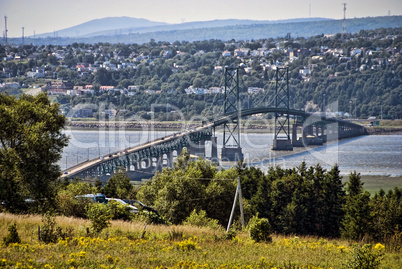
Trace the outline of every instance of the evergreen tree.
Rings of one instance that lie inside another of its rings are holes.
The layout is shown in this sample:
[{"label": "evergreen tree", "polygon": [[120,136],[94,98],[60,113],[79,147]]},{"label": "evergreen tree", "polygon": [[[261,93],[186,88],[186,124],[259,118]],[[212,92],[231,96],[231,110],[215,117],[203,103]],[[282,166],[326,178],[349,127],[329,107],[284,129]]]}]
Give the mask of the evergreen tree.
[{"label": "evergreen tree", "polygon": [[370,203],[372,223],[373,230],[372,235],[375,239],[380,240],[384,240],[390,237],[396,233],[400,233],[402,230],[402,191],[398,188],[393,189],[395,190],[390,190],[387,194],[382,190],[371,199]]},{"label": "evergreen tree", "polygon": [[363,183],[361,182],[360,173],[354,172],[350,174],[349,179],[346,190],[347,192],[346,203],[344,208],[345,212],[345,216],[343,220],[342,225],[341,233],[342,237],[349,239],[356,240],[362,239],[365,235],[370,233],[370,209],[369,205],[370,199],[370,195],[367,191],[363,193]]},{"label": "evergreen tree", "polygon": [[330,171],[326,173],[325,182],[325,197],[326,209],[324,233],[328,237],[329,236],[335,237],[340,235],[340,230],[341,222],[344,216],[343,208],[345,203],[345,193],[343,189],[344,185],[342,182],[342,177],[338,174],[340,173],[339,168],[336,163]]}]

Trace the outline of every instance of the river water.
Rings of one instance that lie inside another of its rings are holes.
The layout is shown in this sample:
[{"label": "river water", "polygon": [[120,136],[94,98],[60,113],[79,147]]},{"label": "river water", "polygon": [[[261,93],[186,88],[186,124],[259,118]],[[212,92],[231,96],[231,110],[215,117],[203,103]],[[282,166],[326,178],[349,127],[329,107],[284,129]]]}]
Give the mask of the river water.
[{"label": "river water", "polygon": [[[313,148],[308,148],[298,153],[287,152],[287,156],[278,157],[270,150],[274,134],[266,133],[247,133],[241,135],[241,145],[246,162],[258,167],[265,171],[272,166],[280,166],[284,168],[290,168],[298,166],[304,160],[308,166],[320,163],[324,168],[329,169],[336,163],[340,166],[341,174],[346,175],[353,171],[359,172],[363,175],[378,175],[396,177],[402,176],[402,135],[363,136],[321,146]],[[128,147],[132,147],[172,133],[163,131],[134,131],[126,130],[122,131],[110,130],[66,130],[66,134],[70,136],[70,143],[64,150],[62,159],[58,163],[62,170],[84,161],[124,149]],[[222,146],[222,133],[217,133],[218,144]],[[218,154],[221,149],[218,147]]]}]

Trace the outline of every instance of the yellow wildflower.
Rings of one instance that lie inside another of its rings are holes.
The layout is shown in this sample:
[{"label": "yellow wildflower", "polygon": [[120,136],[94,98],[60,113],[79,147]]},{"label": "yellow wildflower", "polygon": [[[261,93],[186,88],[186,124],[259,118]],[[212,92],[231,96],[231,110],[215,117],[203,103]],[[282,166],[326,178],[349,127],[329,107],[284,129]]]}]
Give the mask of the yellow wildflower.
[{"label": "yellow wildflower", "polygon": [[377,243],[374,248],[375,249],[379,251],[385,249],[385,246],[380,243]]}]

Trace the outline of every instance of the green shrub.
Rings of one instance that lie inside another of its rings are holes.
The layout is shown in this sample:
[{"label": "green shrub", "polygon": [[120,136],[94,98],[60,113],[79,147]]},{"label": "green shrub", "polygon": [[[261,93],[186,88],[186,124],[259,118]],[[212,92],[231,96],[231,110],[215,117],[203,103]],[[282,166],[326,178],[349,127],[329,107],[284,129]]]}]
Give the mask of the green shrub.
[{"label": "green shrub", "polygon": [[77,199],[76,196],[81,195],[92,193],[96,193],[97,189],[90,184],[83,182],[74,181],[68,184],[63,189],[59,191],[57,198],[57,209],[59,213],[65,216],[72,216],[82,218],[86,218],[86,207],[88,203],[93,202],[88,199]]},{"label": "green shrub", "polygon": [[272,241],[271,232],[271,226],[269,223],[268,219],[264,218],[258,218],[258,216],[253,216],[250,220],[247,227],[248,230],[251,238],[257,242],[263,241],[267,242],[271,242]]},{"label": "green shrub", "polygon": [[111,219],[118,220],[116,219],[125,220],[131,220],[133,217],[133,213],[130,212],[130,208],[126,206],[115,201],[112,200],[108,202],[108,206],[110,207],[110,212],[113,216],[113,218]]},{"label": "green shrub", "polygon": [[17,229],[16,224],[13,224],[8,227],[8,232],[9,232],[3,239],[4,244],[7,246],[11,243],[21,243],[21,240],[18,233]]},{"label": "green shrub", "polygon": [[63,238],[63,239],[67,236],[62,232],[62,228],[57,226],[57,224],[55,220],[55,217],[53,216],[48,212],[42,216],[42,226],[40,230],[39,240],[44,242],[45,243],[56,243],[59,238]]},{"label": "green shrub", "polygon": [[91,222],[91,227],[93,232],[96,234],[100,233],[103,229],[108,227],[110,225],[110,221],[113,217],[111,210],[109,206],[105,204],[93,203],[91,203],[86,206],[86,214],[88,218]]},{"label": "green shrub", "polygon": [[197,214],[197,212],[195,208],[191,213],[186,219],[183,223],[185,225],[190,225],[202,227],[207,227],[215,229],[218,229],[222,227],[218,224],[218,220],[212,219],[207,217],[206,213],[204,210],[200,210]]},{"label": "green shrub", "polygon": [[352,252],[352,256],[351,258],[346,265],[345,268],[352,269],[372,269],[379,268],[381,262],[383,257],[382,258],[383,254],[381,250],[382,249],[373,251],[371,247],[371,244],[366,244],[361,248],[357,245],[355,246]]},{"label": "green shrub", "polygon": [[134,219],[140,221],[146,222],[148,224],[153,224],[170,225],[171,223],[167,221],[164,217],[159,214],[155,212],[146,210],[142,210],[139,208],[138,207],[139,211],[137,214],[134,214]]},{"label": "green shrub", "polygon": [[86,217],[86,206],[89,202],[88,200],[82,199],[78,199],[73,196],[63,195],[59,195],[58,197],[57,206],[58,212],[63,215],[66,216],[70,217],[71,216],[75,217],[84,218]]},{"label": "green shrub", "polygon": [[230,240],[234,239],[236,237],[237,233],[235,229],[229,229],[229,231],[225,233],[224,234],[222,237],[223,239]]}]

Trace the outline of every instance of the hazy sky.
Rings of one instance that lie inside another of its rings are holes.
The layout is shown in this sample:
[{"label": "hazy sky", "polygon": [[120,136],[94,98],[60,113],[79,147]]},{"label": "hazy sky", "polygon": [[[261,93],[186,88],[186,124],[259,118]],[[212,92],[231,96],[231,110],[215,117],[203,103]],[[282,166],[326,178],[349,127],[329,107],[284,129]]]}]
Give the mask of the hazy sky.
[{"label": "hazy sky", "polygon": [[322,17],[336,19],[343,19],[343,2],[347,3],[346,18],[375,16],[402,15],[402,0],[95,0],[0,0],[0,30],[4,34],[4,16],[7,16],[8,37],[20,37],[24,26],[26,36],[33,35],[34,31],[38,34],[48,32],[52,32],[80,24],[93,19],[108,17],[125,16],[137,18],[143,18],[154,21],[174,23],[220,19],[230,19],[276,20],[292,18]]}]

